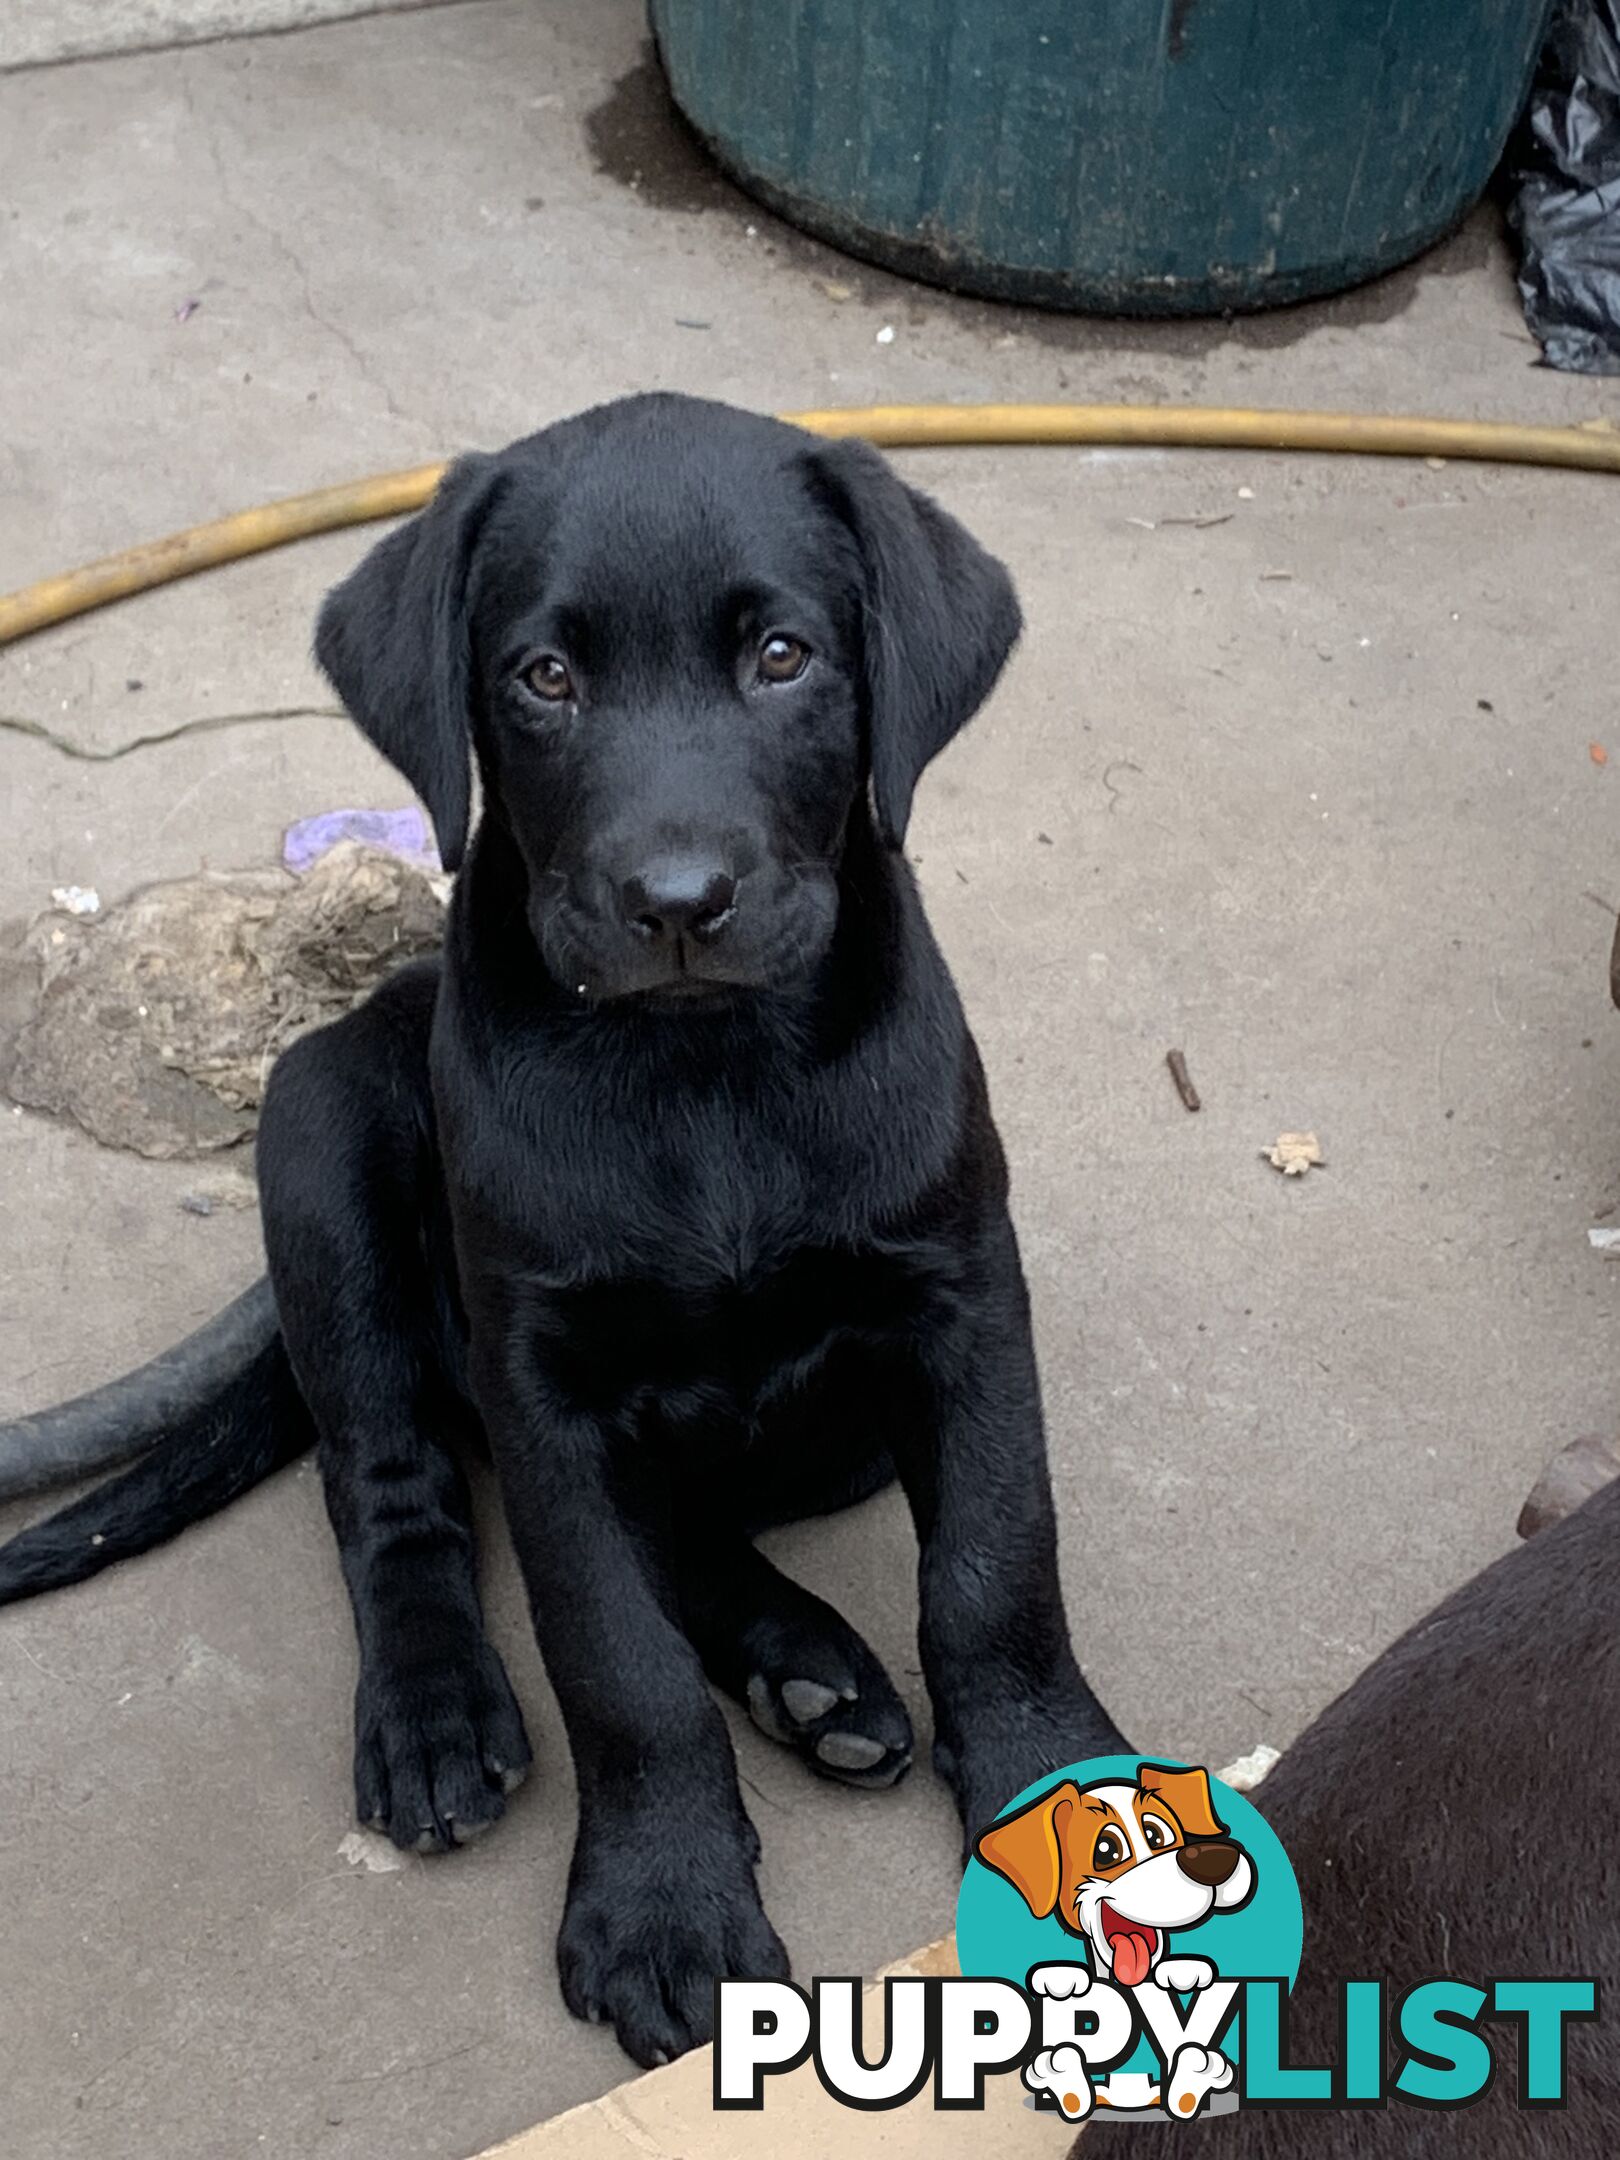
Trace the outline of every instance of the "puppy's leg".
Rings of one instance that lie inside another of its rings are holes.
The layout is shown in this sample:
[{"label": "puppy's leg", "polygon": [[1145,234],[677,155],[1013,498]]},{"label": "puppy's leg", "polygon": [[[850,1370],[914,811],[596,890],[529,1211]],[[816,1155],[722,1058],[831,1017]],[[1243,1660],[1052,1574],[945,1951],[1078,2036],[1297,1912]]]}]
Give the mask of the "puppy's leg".
[{"label": "puppy's leg", "polygon": [[291,1047],[276,1066],[265,1103],[258,1151],[267,1247],[287,1349],[318,1429],[320,1469],[359,1637],[355,1774],[357,1813],[402,1846],[426,1851],[468,1841],[495,1822],[532,1755],[502,1663],[484,1635],[466,1482],[446,1443],[448,1429],[470,1417],[450,1378],[456,1358],[451,1288],[438,1266],[426,1059],[431,979],[397,977],[367,1006]]},{"label": "puppy's leg", "polygon": [[745,1536],[691,1518],[678,1526],[676,1569],[682,1622],[711,1679],[742,1705],[765,1735],[796,1750],[817,1773],[863,1787],[890,1787],[909,1769],[914,1746],[910,1720],[886,1671],[863,1639],[836,1610],[780,1572]]},{"label": "puppy's leg", "polygon": [[564,1998],[574,2015],[612,2023],[625,2050],[643,2066],[664,2061],[710,2038],[717,1978],[786,1976],[788,1959],[762,1908],[755,1880],[760,1841],[742,1803],[729,1736],[681,1622],[669,1561],[671,1513],[664,1466],[633,1429],[583,1408],[548,1366],[547,1346],[566,1337],[522,1258],[478,1234],[463,1249],[490,1270],[467,1281],[474,1393],[489,1431],[540,1647],[567,1728],[581,1810],[557,1955]]},{"label": "puppy's leg", "polygon": [[920,1649],[935,1716],[935,1764],[955,1792],[969,1842],[1023,1787],[1050,1771],[1084,1758],[1127,1750],[1128,1745],[1080,1674],[1071,1647],[1058,1573],[1055,1530],[1027,1299],[1010,1223],[1003,1217],[969,1256],[969,1294],[956,1298],[945,1321],[922,1339],[919,1414],[895,1418],[896,1458],[920,1537]]}]

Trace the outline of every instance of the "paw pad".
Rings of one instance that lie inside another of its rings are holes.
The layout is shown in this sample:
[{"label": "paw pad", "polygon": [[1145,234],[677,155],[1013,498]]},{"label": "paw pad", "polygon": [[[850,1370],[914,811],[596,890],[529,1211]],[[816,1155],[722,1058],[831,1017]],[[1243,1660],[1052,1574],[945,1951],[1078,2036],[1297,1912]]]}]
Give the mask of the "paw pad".
[{"label": "paw pad", "polygon": [[[783,1683],[780,1692],[783,1707],[795,1724],[806,1725],[823,1717],[836,1706],[840,1699],[840,1692],[819,1682],[795,1677]],[[855,1690],[851,1687],[843,1699],[854,1699]]]},{"label": "paw pad", "polygon": [[889,1751],[882,1742],[870,1736],[855,1732],[834,1730],[823,1735],[816,1744],[815,1752],[818,1759],[831,1768],[859,1772],[871,1769],[881,1762]]}]

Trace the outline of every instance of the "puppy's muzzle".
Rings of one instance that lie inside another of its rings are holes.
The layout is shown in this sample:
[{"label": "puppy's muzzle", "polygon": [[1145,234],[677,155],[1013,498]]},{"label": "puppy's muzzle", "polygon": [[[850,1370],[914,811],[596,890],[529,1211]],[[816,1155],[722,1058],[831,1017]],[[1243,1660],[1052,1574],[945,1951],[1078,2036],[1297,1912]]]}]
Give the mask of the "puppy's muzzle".
[{"label": "puppy's muzzle", "polygon": [[1181,1871],[1200,1886],[1213,1890],[1230,1879],[1239,1864],[1240,1854],[1237,1844],[1225,1840],[1196,1842],[1184,1845],[1176,1856]]}]

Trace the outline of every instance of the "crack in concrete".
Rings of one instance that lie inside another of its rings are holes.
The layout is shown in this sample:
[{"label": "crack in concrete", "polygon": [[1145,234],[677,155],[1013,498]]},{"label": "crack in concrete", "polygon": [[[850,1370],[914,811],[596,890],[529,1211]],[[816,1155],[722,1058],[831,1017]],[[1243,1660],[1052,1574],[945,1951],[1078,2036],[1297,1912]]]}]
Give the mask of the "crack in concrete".
[{"label": "crack in concrete", "polygon": [[43,742],[65,756],[85,762],[112,762],[148,747],[164,744],[193,734],[209,733],[262,722],[271,723],[303,719],[345,719],[344,709],[336,706],[292,706],[200,716],[178,723],[172,727],[132,737],[107,747],[97,746],[59,732],[27,716],[0,713],[0,729]]},{"label": "crack in concrete", "polygon": [[340,14],[277,23],[182,30],[151,36],[134,33],[100,43],[72,44],[61,50],[0,62],[0,78],[53,68],[73,68],[121,59],[184,52],[226,44],[287,40],[377,17],[387,17],[460,7],[487,6],[490,0],[357,0]]},{"label": "crack in concrete", "polygon": [[392,388],[349,331],[324,311],[314,298],[310,267],[281,231],[254,206],[238,195],[212,116],[200,112],[190,71],[182,58],[178,72],[182,102],[190,119],[195,123],[223,201],[261,235],[290,268],[298,282],[303,311],[315,325],[342,348],[365,384],[381,397],[390,417],[406,425],[416,424],[398,403]]}]

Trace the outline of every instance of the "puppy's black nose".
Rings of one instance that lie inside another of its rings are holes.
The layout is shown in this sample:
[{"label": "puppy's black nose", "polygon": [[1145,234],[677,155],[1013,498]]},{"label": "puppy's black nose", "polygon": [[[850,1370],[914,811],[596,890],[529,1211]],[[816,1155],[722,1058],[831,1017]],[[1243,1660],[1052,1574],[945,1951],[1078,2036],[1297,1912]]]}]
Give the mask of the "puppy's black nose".
[{"label": "puppy's black nose", "polygon": [[1204,1887],[1215,1888],[1227,1881],[1235,1871],[1239,1858],[1239,1848],[1229,1840],[1186,1844],[1177,1855],[1178,1866],[1190,1879]]},{"label": "puppy's black nose", "polygon": [[697,856],[671,856],[657,859],[626,880],[621,889],[623,912],[630,924],[647,939],[670,944],[683,935],[707,942],[721,933],[735,909],[736,878],[711,859]]}]

